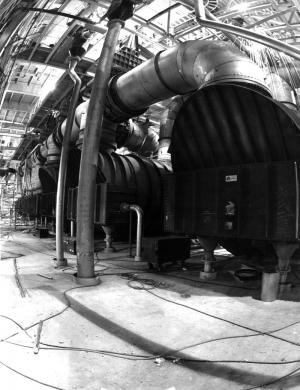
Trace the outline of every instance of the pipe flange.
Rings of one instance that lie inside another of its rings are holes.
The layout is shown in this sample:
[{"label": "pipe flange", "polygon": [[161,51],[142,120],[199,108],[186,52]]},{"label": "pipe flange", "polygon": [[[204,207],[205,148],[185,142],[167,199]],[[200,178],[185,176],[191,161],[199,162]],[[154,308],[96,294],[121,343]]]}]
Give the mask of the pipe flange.
[{"label": "pipe flange", "polygon": [[112,253],[116,252],[116,248],[112,247],[108,247],[108,248],[105,247],[102,252],[105,253]]},{"label": "pipe flange", "polygon": [[115,87],[118,79],[121,75],[114,75],[109,82],[108,87],[107,97],[105,105],[105,114],[107,118],[117,122],[122,122],[127,119],[133,117],[139,116],[143,114],[148,108],[148,107],[138,110],[133,110],[126,106],[123,102],[119,97]]},{"label": "pipe flange", "polygon": [[96,286],[100,284],[101,282],[100,278],[99,276],[95,276],[90,278],[80,277],[77,276],[77,273],[74,273],[73,275],[73,279],[75,283],[81,286]]},{"label": "pipe flange", "polygon": [[212,280],[216,279],[217,275],[217,272],[210,272],[200,271],[199,276],[200,280]]},{"label": "pipe flange", "polygon": [[67,259],[57,260],[57,258],[53,258],[54,262],[54,268],[56,269],[60,268],[64,268],[64,267],[68,266],[68,264]]}]

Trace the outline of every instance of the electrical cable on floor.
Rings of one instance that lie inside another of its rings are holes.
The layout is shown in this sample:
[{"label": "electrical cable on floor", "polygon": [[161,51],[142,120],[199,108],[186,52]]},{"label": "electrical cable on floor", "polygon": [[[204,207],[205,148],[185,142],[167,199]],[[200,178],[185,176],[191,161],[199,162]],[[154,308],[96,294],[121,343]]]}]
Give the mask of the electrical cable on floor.
[{"label": "electrical cable on floor", "polygon": [[263,387],[269,386],[278,382],[282,381],[282,380],[292,376],[294,374],[300,371],[300,367],[298,367],[298,368],[283,376],[272,381],[268,382],[267,383],[258,385],[253,387],[242,389],[240,390],[250,390],[259,389]]},{"label": "electrical cable on floor", "polygon": [[[179,358],[175,356],[165,354],[153,355],[146,355],[127,353],[116,352],[109,350],[100,350],[81,347],[62,346],[60,345],[45,343],[41,342],[40,344],[46,347],[40,347],[41,350],[47,350],[49,351],[53,350],[70,351],[74,351],[92,353],[107,355],[112,357],[123,358],[127,360],[154,360],[158,358],[163,358],[174,363],[179,364],[182,362],[191,363],[229,363],[244,364],[267,365],[286,365],[290,364],[299,363],[300,359],[289,360],[283,361],[272,361],[230,360],[218,360],[193,359]],[[33,348],[30,346],[26,345],[9,341],[7,343],[17,346],[25,348]],[[171,351],[176,353],[183,350],[185,348]]]},{"label": "electrical cable on floor", "polygon": [[[68,347],[51,345],[52,344],[41,343],[41,345],[51,346],[52,348],[56,348],[59,350],[71,350],[91,352],[100,353],[111,356],[111,357],[122,358],[129,360],[152,360],[158,357],[163,357],[167,360],[170,360],[174,363],[186,362],[203,363],[217,363],[260,364],[280,365],[291,364],[300,361],[298,360],[279,362],[270,362],[248,361],[218,360],[214,361],[195,359],[182,359],[175,357],[163,355],[157,356],[133,355],[132,354],[116,353],[112,351],[108,351],[94,350],[83,348]],[[245,390],[255,389],[260,387],[269,385],[279,381],[287,377],[292,375],[296,372],[300,370],[299,368],[284,376],[266,384],[250,388]],[[161,283],[154,281],[150,279],[143,279],[144,287],[146,283],[151,286],[161,286]],[[84,288],[87,286],[78,286],[67,290],[63,293],[67,301],[69,308],[71,304],[66,294],[70,291],[76,289],[80,288]],[[33,380],[35,379],[31,378],[8,366],[4,363],[0,361],[0,364],[2,364],[9,369],[29,379]],[[37,381],[39,383],[49,387],[61,390],[60,388]],[[57,312],[55,315],[49,316],[46,320],[53,318],[55,316],[59,315]],[[127,274],[121,276],[127,278],[130,276]],[[150,292],[152,294],[164,300],[166,299],[162,298],[157,295]],[[183,305],[193,310],[195,309],[185,305]],[[171,302],[177,304],[177,303],[173,301],[167,300]],[[146,292],[148,289],[146,286]],[[66,307],[64,311],[68,308]]]},{"label": "electrical cable on floor", "polygon": [[[123,278],[129,279],[127,283],[131,288],[136,289],[143,290],[163,300],[189,309],[211,317],[228,323],[257,333],[256,335],[267,335],[288,343],[299,346],[299,344],[283,338],[272,336],[270,332],[266,333],[258,331],[242,325],[233,322],[220,317],[215,316],[183,304],[178,303],[160,296],[150,291],[155,288],[161,288],[166,284],[159,282],[157,282],[151,279],[137,279],[134,273],[127,273],[125,274],[117,274]],[[167,356],[161,355],[159,356],[164,357],[170,360],[175,359],[173,363],[183,362],[206,363],[234,363],[257,364],[291,364],[299,361],[299,360],[279,362],[240,361],[226,360],[207,361],[198,359],[180,359]],[[107,354],[109,356],[125,358],[133,361],[132,356],[141,356],[134,360],[144,359],[148,360],[156,358],[155,356],[136,355],[116,353],[112,351],[91,350],[83,348],[68,347],[56,346],[52,345],[52,349],[55,348],[61,350],[72,350],[83,351]],[[63,294],[67,302],[67,306],[62,310],[60,312],[50,316],[42,321],[47,321],[61,314],[71,306],[71,303],[66,294],[70,291],[78,288],[95,287],[93,286],[77,286],[64,291]],[[243,390],[250,390],[269,385],[277,382],[295,373],[300,370],[300,367],[288,374],[271,382],[261,385],[249,388]],[[34,380],[34,379],[22,374],[0,361],[0,363],[9,369],[29,379]],[[50,385],[37,381],[39,383],[52,388],[61,390],[61,388]],[[26,330],[38,324],[40,321],[35,324],[23,330]],[[47,344],[41,343],[41,345],[51,346],[51,344]],[[238,337],[244,337],[242,336],[233,336],[227,338]],[[254,335],[247,335],[245,337],[256,336]],[[13,336],[9,336],[8,338],[0,341],[4,341]]]},{"label": "electrical cable on floor", "polygon": [[[296,346],[300,346],[300,344],[280,337],[272,334],[261,332],[259,331],[246,326],[224,318],[208,313],[181,303],[168,299],[156,294],[148,289],[149,288],[142,288],[146,285],[143,285],[143,279],[139,280],[139,278],[129,273],[127,274],[128,278],[134,278],[135,282],[140,284],[140,285],[137,289],[135,286],[135,289],[144,290],[150,294],[162,300],[191,310],[197,312],[201,314],[235,326],[248,330],[257,334],[258,335],[265,335],[285,342]],[[132,288],[130,284],[127,282],[128,286]],[[124,278],[125,273],[121,276]],[[155,285],[155,280],[154,282],[153,286],[154,285]],[[159,285],[155,286],[159,287]]]},{"label": "electrical cable on floor", "polygon": [[67,390],[50,384],[48,384],[46,383],[38,380],[23,373],[19,371],[8,365],[0,360],[0,365],[1,365],[5,367],[9,370],[12,371],[17,374],[36,383],[40,384],[44,386],[58,390]]},{"label": "electrical cable on floor", "polygon": [[[210,285],[214,285],[223,287],[234,288],[252,291],[260,289],[258,288],[254,288],[243,286],[238,285],[234,285],[223,283],[208,281],[196,280],[184,277],[178,275],[174,275],[166,272],[159,272],[159,273],[151,271],[146,271],[145,269],[144,273],[152,274],[156,274],[164,276],[168,276],[179,279],[190,281],[198,284],[202,284],[206,285],[206,284]],[[114,267],[117,268],[124,269],[128,269],[128,267],[117,266],[119,267]],[[141,269],[129,267],[133,270],[136,271],[141,271]],[[114,261],[110,259],[108,260],[104,260],[105,262]],[[104,274],[100,276],[104,276],[108,274]],[[112,275],[114,274],[109,274]]]},{"label": "electrical cable on floor", "polygon": [[225,287],[231,288],[235,288],[252,291],[258,290],[259,288],[236,285],[232,285],[224,283],[210,281],[196,280],[180,276],[181,275],[174,275],[167,272],[161,272],[162,275],[170,276],[171,277],[189,281],[196,282],[202,284],[207,284]]},{"label": "electrical cable on floor", "polygon": [[[26,331],[32,328],[40,323],[40,321],[41,321],[45,322],[50,320],[61,315],[62,314],[68,309],[71,307],[71,303],[68,298],[66,294],[71,291],[77,289],[94,287],[96,286],[77,286],[68,289],[62,292],[62,294],[64,297],[67,303],[65,307],[61,310],[60,311],[49,316],[43,319],[41,319],[27,327],[26,328],[22,327],[23,330]],[[17,332],[3,339],[0,339],[0,342],[4,342],[17,335],[19,333]]]},{"label": "electrical cable on floor", "polygon": [[[32,340],[32,338],[24,327],[19,323],[15,320],[10,317],[3,315],[0,314],[0,317],[8,320],[12,322],[20,328],[26,335],[27,336]],[[0,339],[0,342],[5,341],[5,339]]]},{"label": "electrical cable on floor", "polygon": [[182,307],[187,308],[193,311],[197,312],[201,314],[218,320],[229,324],[235,326],[254,332],[258,335],[265,335],[278,340],[283,341],[292,345],[299,346],[300,346],[300,343],[297,343],[272,334],[266,333],[253,329],[249,327],[221,317],[208,313],[192,307],[176,302],[160,296],[156,294],[151,291],[145,289],[145,291],[154,296],[158,298],[167,302],[175,304]]},{"label": "electrical cable on floor", "polygon": [[[26,331],[37,325],[41,322],[45,322],[56,317],[60,315],[64,312],[69,308],[71,307],[71,303],[67,296],[67,293],[73,290],[78,289],[92,287],[96,287],[94,286],[77,286],[66,290],[62,293],[67,303],[66,307],[64,308],[59,312],[49,316],[25,328],[14,320],[8,317],[4,316],[2,316],[2,317],[12,321],[13,322],[19,327],[30,337],[27,333]],[[9,366],[5,363],[0,360],[0,364],[4,366],[8,369],[28,379],[48,387],[59,390],[65,390],[65,389],[48,384],[44,383],[24,374]],[[0,342],[4,342],[8,340],[10,338],[18,334],[19,333],[13,333],[15,334],[9,336],[4,339],[1,339]]]}]

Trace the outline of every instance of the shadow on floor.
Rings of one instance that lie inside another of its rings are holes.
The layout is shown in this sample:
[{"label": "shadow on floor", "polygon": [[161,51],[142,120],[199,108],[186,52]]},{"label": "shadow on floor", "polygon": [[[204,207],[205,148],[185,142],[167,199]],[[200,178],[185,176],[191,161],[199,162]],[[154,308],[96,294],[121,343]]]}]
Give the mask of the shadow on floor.
[{"label": "shadow on floor", "polygon": [[[172,359],[168,360],[169,364],[176,364],[171,361],[175,359],[180,359],[179,364],[195,372],[221,378],[235,383],[238,385],[259,386],[263,386],[277,379],[276,377],[265,374],[257,373],[249,373],[246,364],[245,369],[241,368],[235,368],[225,363],[207,362],[189,362],[189,360],[195,360],[194,356],[181,352],[176,352],[171,350],[164,345],[155,342],[128,329],[96,312],[80,302],[76,299],[68,295],[72,310],[95,325],[116,337],[146,352],[152,356],[163,355],[172,356]],[[42,289],[62,302],[66,303],[64,295],[54,288]],[[298,386],[299,375],[295,376],[289,377],[285,383],[284,388],[286,389],[294,387],[296,382]],[[87,295],[91,293],[90,287]]]}]

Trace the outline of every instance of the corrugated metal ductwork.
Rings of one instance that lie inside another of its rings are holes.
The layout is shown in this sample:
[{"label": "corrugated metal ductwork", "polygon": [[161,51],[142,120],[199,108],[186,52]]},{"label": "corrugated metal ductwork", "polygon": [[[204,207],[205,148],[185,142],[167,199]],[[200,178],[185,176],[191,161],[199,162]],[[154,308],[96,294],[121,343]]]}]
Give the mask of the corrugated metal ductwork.
[{"label": "corrugated metal ductwork", "polygon": [[200,90],[190,97],[186,103],[182,106],[176,118],[173,130],[171,147],[172,161],[174,171],[185,171],[220,166],[235,165],[245,163],[292,160],[299,158],[300,142],[299,118],[283,105],[259,93],[243,87],[223,84],[218,86],[211,86]]},{"label": "corrugated metal ductwork", "polygon": [[147,122],[135,121],[129,120],[128,124],[124,126],[118,125],[116,132],[116,140],[118,148],[122,147],[126,147],[130,151],[146,157],[154,156],[157,154],[159,146],[158,141],[158,136],[156,132],[151,128],[151,122]]},{"label": "corrugated metal ductwork", "polygon": [[[162,228],[162,222],[163,214],[162,210],[163,200],[163,177],[170,172],[168,166],[160,162],[136,155],[120,155],[116,153],[103,152],[99,154],[97,180],[97,184],[105,183],[120,189],[120,194],[115,197],[119,200],[117,204],[121,204],[123,195],[122,190],[131,190],[137,204],[145,210],[146,223],[151,230],[155,232]],[[81,154],[80,150],[73,149],[70,154],[70,158],[69,165],[72,166],[72,172],[69,178],[68,187],[73,188],[78,186],[78,173]],[[68,216],[71,219],[76,219],[76,207],[73,203],[73,207],[69,206],[72,210],[72,214]],[[47,186],[48,179],[45,171],[41,181]]]}]

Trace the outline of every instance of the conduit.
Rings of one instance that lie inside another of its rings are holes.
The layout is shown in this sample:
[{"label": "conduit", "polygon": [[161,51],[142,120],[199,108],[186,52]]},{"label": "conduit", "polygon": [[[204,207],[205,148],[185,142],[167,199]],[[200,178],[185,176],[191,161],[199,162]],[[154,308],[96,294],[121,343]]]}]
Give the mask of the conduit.
[{"label": "conduit", "polygon": [[74,83],[74,88],[72,94],[69,111],[68,112],[62,145],[59,169],[56,200],[56,254],[57,258],[56,267],[67,266],[67,261],[64,257],[63,241],[64,227],[64,212],[65,190],[67,167],[72,128],[75,115],[76,105],[78,101],[81,85],[81,78],[76,74],[75,68],[78,62],[78,57],[69,57],[69,69],[68,71],[71,78]]}]

